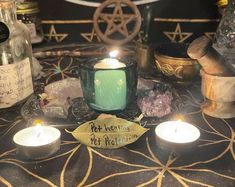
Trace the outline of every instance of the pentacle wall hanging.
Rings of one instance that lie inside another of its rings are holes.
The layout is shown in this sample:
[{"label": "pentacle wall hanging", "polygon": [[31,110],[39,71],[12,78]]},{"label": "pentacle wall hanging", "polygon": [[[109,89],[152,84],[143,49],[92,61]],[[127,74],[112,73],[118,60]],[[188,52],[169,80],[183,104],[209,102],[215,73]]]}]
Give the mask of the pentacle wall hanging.
[{"label": "pentacle wall hanging", "polygon": [[128,0],[107,0],[99,6],[96,10],[93,18],[94,28],[97,34],[101,39],[103,41],[108,44],[115,45],[121,45],[126,43],[132,40],[138,33],[140,29],[141,25],[141,15],[138,9],[135,4]]}]

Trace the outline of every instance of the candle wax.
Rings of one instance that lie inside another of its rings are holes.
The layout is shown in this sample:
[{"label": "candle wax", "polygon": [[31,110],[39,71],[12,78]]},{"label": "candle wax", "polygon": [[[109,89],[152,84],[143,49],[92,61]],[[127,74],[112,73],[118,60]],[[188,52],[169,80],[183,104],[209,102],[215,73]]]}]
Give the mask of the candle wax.
[{"label": "candle wax", "polygon": [[40,127],[36,126],[32,127],[30,127],[22,130],[17,133],[16,134],[14,137],[14,142],[20,145],[25,146],[40,146],[44,145],[49,144],[56,140],[60,137],[60,131],[52,127],[44,126]]},{"label": "candle wax", "polygon": [[95,64],[94,68],[97,69],[115,69],[122,68],[126,67],[126,65],[118,60],[114,58],[106,58],[102,60]]},{"label": "candle wax", "polygon": [[93,106],[99,110],[107,111],[114,110],[121,110],[125,108],[126,106],[126,96],[127,92],[126,77],[125,71],[117,68],[123,68],[127,66],[123,63],[119,62],[117,59],[107,58],[97,63],[94,67],[97,69],[104,69],[102,70],[97,70],[95,74],[95,80],[94,78],[95,88],[95,106]]},{"label": "candle wax", "polygon": [[157,135],[157,136],[166,141],[168,141],[174,143],[188,143],[196,141],[200,136],[200,131],[194,126],[190,124],[185,122],[175,121],[168,121],[170,122],[166,122],[162,123],[157,126],[155,131]]}]

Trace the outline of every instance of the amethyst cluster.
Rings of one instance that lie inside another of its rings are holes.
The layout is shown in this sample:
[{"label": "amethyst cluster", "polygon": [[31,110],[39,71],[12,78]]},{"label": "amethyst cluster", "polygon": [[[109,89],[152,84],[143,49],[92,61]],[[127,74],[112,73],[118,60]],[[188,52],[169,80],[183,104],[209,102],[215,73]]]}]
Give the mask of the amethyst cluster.
[{"label": "amethyst cluster", "polygon": [[144,96],[139,97],[138,100],[138,105],[141,110],[143,115],[146,117],[157,117],[159,118],[171,113],[171,103],[173,99],[172,93],[169,91],[161,92],[157,90],[150,90],[152,91],[145,92]]}]

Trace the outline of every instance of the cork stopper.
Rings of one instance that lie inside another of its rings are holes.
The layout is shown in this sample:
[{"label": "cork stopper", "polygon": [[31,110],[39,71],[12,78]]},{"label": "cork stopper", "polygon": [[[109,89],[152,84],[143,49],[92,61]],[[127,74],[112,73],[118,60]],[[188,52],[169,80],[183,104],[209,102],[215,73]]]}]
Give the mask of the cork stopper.
[{"label": "cork stopper", "polygon": [[187,52],[190,58],[195,59],[199,59],[203,57],[207,52],[210,47],[211,49],[212,43],[212,42],[209,38],[205,36],[202,36],[198,38],[193,41],[189,46]]}]

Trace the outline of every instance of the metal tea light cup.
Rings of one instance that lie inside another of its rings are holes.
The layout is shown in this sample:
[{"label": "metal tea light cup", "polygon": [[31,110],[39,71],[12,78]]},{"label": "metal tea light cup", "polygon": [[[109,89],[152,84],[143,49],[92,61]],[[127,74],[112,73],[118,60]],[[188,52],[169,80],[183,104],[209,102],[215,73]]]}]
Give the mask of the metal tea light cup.
[{"label": "metal tea light cup", "polygon": [[194,150],[198,142],[200,135],[200,131],[194,126],[188,123],[179,121],[169,121],[159,124],[155,129],[156,139],[156,143],[158,147],[159,148],[165,152],[173,153],[178,154],[184,154],[189,153]]},{"label": "metal tea light cup", "polygon": [[[29,127],[22,130],[18,132],[14,135],[13,140],[16,146],[17,155],[24,159],[33,160],[37,160],[47,158],[54,154],[55,153],[60,149],[60,147],[61,139],[60,141],[61,134],[59,130],[53,127],[45,126],[42,127],[42,133],[45,133],[45,135],[41,135],[37,131],[35,134],[35,131],[37,127],[33,126],[35,127]],[[42,136],[42,138],[37,141],[34,140],[38,138],[38,136]]]}]

